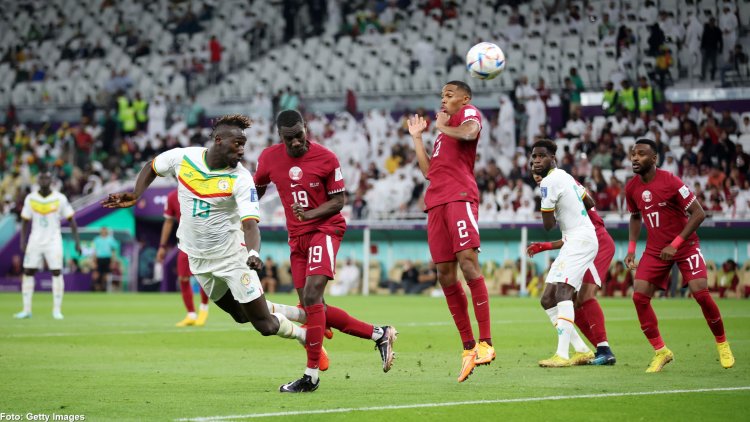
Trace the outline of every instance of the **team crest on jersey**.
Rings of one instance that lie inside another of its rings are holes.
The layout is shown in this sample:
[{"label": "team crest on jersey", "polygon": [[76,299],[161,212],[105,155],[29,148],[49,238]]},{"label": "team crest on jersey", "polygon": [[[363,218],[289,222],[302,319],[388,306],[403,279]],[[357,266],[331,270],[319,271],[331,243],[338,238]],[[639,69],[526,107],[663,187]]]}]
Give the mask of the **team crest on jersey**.
[{"label": "team crest on jersey", "polygon": [[293,167],[289,169],[289,177],[294,181],[299,181],[303,177],[303,173],[302,169],[296,166]]},{"label": "team crest on jersey", "polygon": [[227,180],[226,180],[223,179],[218,181],[217,186],[220,191],[227,191],[229,188],[229,184]]},{"label": "team crest on jersey", "polygon": [[649,190],[645,190],[642,194],[642,198],[644,202],[651,202],[652,200],[652,195],[650,191]]},{"label": "team crest on jersey", "polygon": [[250,275],[246,273],[247,274],[243,274],[241,278],[241,283],[246,286],[249,286],[250,284]]}]

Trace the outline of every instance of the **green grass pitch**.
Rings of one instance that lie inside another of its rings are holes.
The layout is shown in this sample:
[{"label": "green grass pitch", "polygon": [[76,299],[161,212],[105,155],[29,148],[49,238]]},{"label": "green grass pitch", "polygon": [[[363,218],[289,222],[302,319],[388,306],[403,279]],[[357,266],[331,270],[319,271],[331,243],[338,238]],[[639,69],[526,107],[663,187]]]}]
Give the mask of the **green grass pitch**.
[{"label": "green grass pitch", "polygon": [[[720,367],[714,341],[697,304],[692,300],[653,300],[662,334],[677,358],[659,374],[644,374],[653,352],[640,330],[631,300],[602,300],[610,342],[619,362],[613,367],[538,368],[537,360],[553,355],[557,336],[535,299],[492,298],[493,337],[498,359],[490,366],[479,367],[465,383],[456,383],[461,343],[442,298],[393,296],[329,298],[329,302],[368,322],[395,325],[400,333],[395,347],[397,356],[393,369],[385,375],[373,343],[338,333],[326,345],[331,358],[331,368],[322,374],[320,390],[308,395],[281,395],[277,387],[302,375],[306,354],[296,341],[261,336],[248,325],[239,326],[213,305],[206,327],[176,328],[172,325],[184,316],[181,300],[177,294],[66,294],[64,304],[65,321],[51,319],[51,295],[36,293],[32,320],[13,320],[11,315],[21,308],[20,294],[0,294],[0,413],[33,414],[84,415],[87,420],[177,420],[182,419],[237,420],[271,414],[265,417],[299,420],[463,420],[484,417],[488,420],[659,420],[734,420],[750,413],[750,301],[721,300],[719,304],[737,363],[730,371]],[[287,304],[296,303],[294,295],[277,295],[270,299]],[[590,397],[549,399],[585,395]]]}]

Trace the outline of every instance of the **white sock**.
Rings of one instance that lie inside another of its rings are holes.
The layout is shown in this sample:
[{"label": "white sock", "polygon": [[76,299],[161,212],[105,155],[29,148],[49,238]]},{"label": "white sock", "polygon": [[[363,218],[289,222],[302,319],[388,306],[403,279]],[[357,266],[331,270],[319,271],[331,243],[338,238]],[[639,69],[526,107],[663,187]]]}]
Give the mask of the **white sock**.
[{"label": "white sock", "polygon": [[295,306],[292,306],[275,303],[266,300],[267,305],[269,312],[273,314],[278,313],[282,314],[291,321],[298,322],[303,324],[306,323],[306,314],[304,310]]},{"label": "white sock", "polygon": [[53,312],[57,313],[61,312],[61,307],[63,298],[64,290],[64,284],[63,275],[53,276],[52,279],[53,306]]},{"label": "white sock", "polygon": [[595,346],[600,347],[609,347],[609,343],[606,341],[604,341],[599,343]]},{"label": "white sock", "polygon": [[23,308],[23,312],[27,313],[31,313],[32,309],[32,299],[34,291],[35,283],[34,276],[22,275],[22,290]]},{"label": "white sock", "polygon": [[281,337],[291,339],[293,338],[304,344],[306,337],[306,331],[293,323],[282,314],[280,313],[273,313],[272,315],[278,319],[279,323],[279,328],[276,334]]},{"label": "white sock", "polygon": [[569,350],[572,333],[574,330],[574,311],[573,302],[569,300],[566,301],[558,302],[558,316],[556,325],[558,336],[558,343],[557,354],[564,359],[569,359]]},{"label": "white sock", "polygon": [[373,326],[373,332],[371,338],[372,340],[376,341],[382,338],[384,334],[384,331],[382,327],[377,326]]},{"label": "white sock", "polygon": [[312,380],[313,384],[318,382],[318,375],[319,369],[315,368],[306,368],[304,374],[310,376]]},{"label": "white sock", "polygon": [[208,312],[209,308],[209,306],[210,305],[201,303],[199,306],[199,310],[204,312]]},{"label": "white sock", "polygon": [[[585,343],[578,333],[574,326],[570,338],[570,343],[577,352],[582,353],[590,352],[590,349]],[[555,307],[545,310],[549,317],[553,325],[553,326],[557,327],[558,313],[558,307]]]},{"label": "white sock", "polygon": [[188,312],[187,317],[190,319],[197,319],[197,314],[194,312]]}]

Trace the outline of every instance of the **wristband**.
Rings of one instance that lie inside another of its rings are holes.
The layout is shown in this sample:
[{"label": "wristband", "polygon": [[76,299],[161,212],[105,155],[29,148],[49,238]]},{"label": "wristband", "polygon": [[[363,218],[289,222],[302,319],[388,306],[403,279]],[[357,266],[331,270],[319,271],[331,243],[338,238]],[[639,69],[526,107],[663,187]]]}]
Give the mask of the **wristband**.
[{"label": "wristband", "polygon": [[681,237],[681,235],[679,235],[671,242],[670,246],[675,247],[673,248],[678,249],[683,242],[684,242],[684,238]]},{"label": "wristband", "polygon": [[629,241],[628,246],[628,254],[634,254],[636,250],[636,241]]},{"label": "wristband", "polygon": [[252,249],[248,251],[250,257],[258,257],[259,259],[259,254],[256,250]]},{"label": "wristband", "polygon": [[539,243],[540,247],[540,251],[545,251],[549,250],[553,248],[552,242],[541,242]]}]

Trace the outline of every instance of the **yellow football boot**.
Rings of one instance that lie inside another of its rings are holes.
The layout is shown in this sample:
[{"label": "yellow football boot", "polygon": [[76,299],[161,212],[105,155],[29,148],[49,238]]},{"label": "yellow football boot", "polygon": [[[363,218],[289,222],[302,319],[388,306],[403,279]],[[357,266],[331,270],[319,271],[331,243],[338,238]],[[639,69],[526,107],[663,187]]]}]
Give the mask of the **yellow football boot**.
[{"label": "yellow football boot", "polygon": [[663,367],[674,359],[674,355],[672,351],[665,347],[657,351],[651,362],[651,363],[645,373],[651,373],[660,372],[663,368]]},{"label": "yellow football boot", "polygon": [[477,357],[477,348],[476,346],[471,350],[464,350],[462,356],[462,361],[460,373],[458,378],[458,382],[463,382],[472,374],[476,364],[475,362]]},{"label": "yellow football boot", "polygon": [[721,364],[723,368],[728,369],[733,367],[735,363],[735,359],[731,350],[728,342],[725,341],[721,343],[717,343],[717,347],[719,354]]}]

